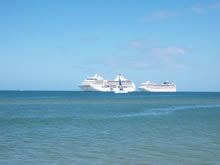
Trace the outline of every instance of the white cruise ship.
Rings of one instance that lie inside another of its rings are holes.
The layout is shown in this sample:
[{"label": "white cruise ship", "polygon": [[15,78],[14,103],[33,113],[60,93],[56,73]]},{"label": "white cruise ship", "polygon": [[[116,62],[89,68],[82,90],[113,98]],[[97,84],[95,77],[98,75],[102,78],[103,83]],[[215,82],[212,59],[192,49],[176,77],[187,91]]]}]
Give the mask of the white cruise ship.
[{"label": "white cruise ship", "polygon": [[128,80],[122,76],[120,75],[119,75],[114,79],[116,80],[105,80],[100,76],[97,74],[92,77],[88,77],[87,79],[83,81],[79,87],[84,91],[92,91],[109,92],[117,92],[120,87],[119,86],[119,82],[120,80],[123,87],[123,91],[128,92],[132,92],[136,91],[136,87],[134,83],[132,81]]},{"label": "white cruise ship", "polygon": [[140,87],[138,88],[142,91],[153,92],[176,92],[176,85],[173,83],[166,81],[161,84],[152,83],[149,81],[142,83]]}]

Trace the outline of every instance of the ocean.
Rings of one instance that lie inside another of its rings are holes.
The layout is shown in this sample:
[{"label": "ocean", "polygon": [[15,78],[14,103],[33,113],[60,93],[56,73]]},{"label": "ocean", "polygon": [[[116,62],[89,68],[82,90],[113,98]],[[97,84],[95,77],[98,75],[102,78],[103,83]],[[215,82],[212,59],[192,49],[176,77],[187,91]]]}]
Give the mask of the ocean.
[{"label": "ocean", "polygon": [[196,92],[154,93],[137,92],[125,94],[104,93],[92,92],[78,92],[70,91],[66,92],[56,91],[0,91],[0,164],[5,165],[38,165],[63,164],[61,165],[78,164],[110,164],[120,164],[173,165],[196,165],[200,164],[205,165],[220,165],[220,93]]}]

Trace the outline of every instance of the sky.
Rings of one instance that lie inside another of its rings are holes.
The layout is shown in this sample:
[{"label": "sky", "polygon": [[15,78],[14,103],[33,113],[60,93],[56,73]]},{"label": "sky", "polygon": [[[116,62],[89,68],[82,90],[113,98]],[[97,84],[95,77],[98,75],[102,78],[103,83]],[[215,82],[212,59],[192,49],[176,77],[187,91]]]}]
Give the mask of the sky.
[{"label": "sky", "polygon": [[134,81],[137,87],[143,82],[149,80],[156,83],[160,83],[166,80],[176,83],[178,91],[220,91],[220,0],[184,0],[180,1],[172,0],[111,0],[107,1],[99,0],[59,0],[40,0],[36,1],[24,0],[8,0],[6,1],[0,1],[0,90],[80,90],[78,86],[84,79],[97,73],[101,75],[104,79],[114,79],[119,73],[128,79]]}]

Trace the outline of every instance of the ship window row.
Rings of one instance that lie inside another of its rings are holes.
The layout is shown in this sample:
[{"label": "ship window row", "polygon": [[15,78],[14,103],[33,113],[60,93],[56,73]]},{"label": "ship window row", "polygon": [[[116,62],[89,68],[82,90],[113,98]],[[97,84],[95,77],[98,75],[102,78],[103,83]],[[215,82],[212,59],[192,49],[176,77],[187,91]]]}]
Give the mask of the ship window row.
[{"label": "ship window row", "polygon": [[[101,88],[119,88],[119,86],[117,85],[106,85]],[[123,86],[123,88],[129,88],[129,86]]]},{"label": "ship window row", "polygon": [[170,86],[172,85],[168,86],[163,87],[165,86],[162,85],[154,86],[149,85],[146,87],[154,88],[155,89],[168,88],[173,88],[175,86]]},{"label": "ship window row", "polygon": [[[92,84],[103,85],[111,85],[109,86],[114,85],[119,85],[119,82],[108,82],[98,81],[94,81],[96,82],[91,82]],[[130,82],[122,82],[122,86],[132,86],[132,83]]]},{"label": "ship window row", "polygon": [[[107,85],[118,85],[120,83],[116,81],[113,81],[105,83]],[[125,82],[127,81],[123,82],[122,81],[122,86],[125,85],[131,85],[131,82]]]}]

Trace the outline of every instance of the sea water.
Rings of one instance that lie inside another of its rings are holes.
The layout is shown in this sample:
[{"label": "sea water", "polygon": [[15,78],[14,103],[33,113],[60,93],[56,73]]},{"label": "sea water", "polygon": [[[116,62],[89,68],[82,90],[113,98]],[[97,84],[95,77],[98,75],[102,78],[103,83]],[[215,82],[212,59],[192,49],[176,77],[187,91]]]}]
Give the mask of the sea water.
[{"label": "sea water", "polygon": [[137,92],[125,94],[104,93],[90,92],[80,92],[12,91],[0,91],[0,164],[8,165],[25,164],[46,164],[122,164],[141,164],[164,165],[174,165],[181,164],[185,165],[200,164],[212,164],[216,165],[220,164],[220,93],[181,92],[173,93],[151,93]]}]

